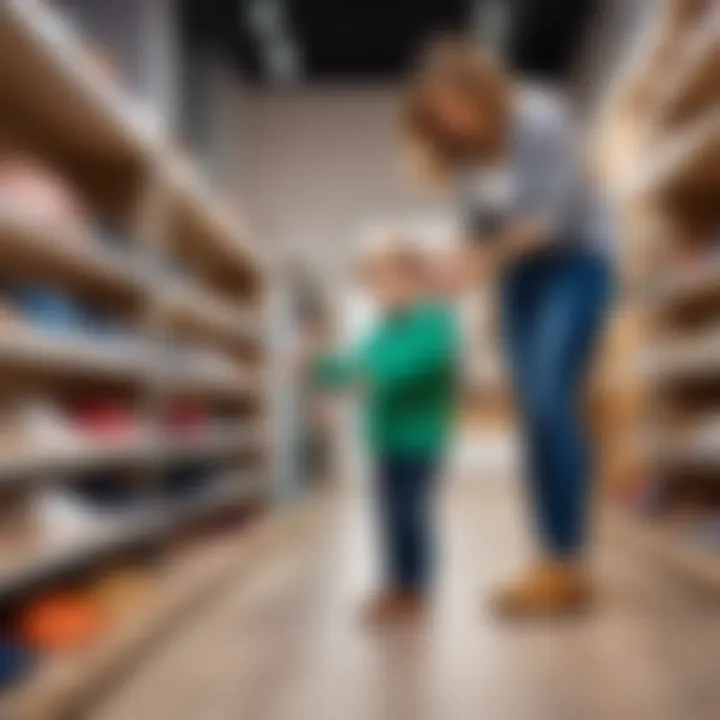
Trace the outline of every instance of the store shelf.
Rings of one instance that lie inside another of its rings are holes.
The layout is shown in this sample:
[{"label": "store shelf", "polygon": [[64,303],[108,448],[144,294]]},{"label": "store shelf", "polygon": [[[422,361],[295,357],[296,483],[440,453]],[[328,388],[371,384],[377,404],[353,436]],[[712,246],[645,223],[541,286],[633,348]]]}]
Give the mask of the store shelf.
[{"label": "store shelf", "polygon": [[165,634],[195,610],[206,599],[218,592],[229,582],[236,579],[249,559],[244,550],[245,532],[241,530],[232,535],[177,560],[162,576],[155,591],[137,607],[131,609],[105,637],[92,647],[81,652],[46,660],[29,680],[0,698],[0,718],[5,720],[59,720],[74,716],[90,702],[98,688],[113,680],[140,658],[141,653],[161,641]]},{"label": "store shelf", "polygon": [[261,375],[249,370],[239,369],[235,371],[219,372],[207,371],[200,367],[193,367],[185,370],[181,369],[168,371],[160,381],[163,385],[166,392],[172,395],[186,395],[232,399],[260,399],[265,391]]},{"label": "store shelf", "polygon": [[710,379],[720,377],[720,330],[714,328],[701,337],[679,344],[669,345],[657,344],[652,348],[644,353],[641,360],[641,366],[645,376],[656,382],[663,382]]},{"label": "store shelf", "polygon": [[262,255],[250,246],[240,221],[229,208],[218,202],[208,183],[195,165],[167,149],[165,133],[158,116],[126,94],[103,74],[71,27],[59,14],[38,0],[6,0],[0,8],[0,105],[12,109],[14,123],[58,157],[80,160],[91,168],[104,164],[111,168],[159,168],[158,175],[168,186],[174,221],[173,231],[201,244],[208,252],[213,250],[252,285],[257,285],[265,270]]},{"label": "store shelf", "polygon": [[242,309],[222,300],[209,291],[189,282],[178,282],[163,291],[163,306],[172,325],[190,329],[191,333],[200,337],[213,337],[232,347],[257,347],[262,342],[262,327],[254,313],[246,309]]},{"label": "store shelf", "polygon": [[[146,476],[150,488],[172,463],[213,458],[226,470],[242,458],[264,475],[255,457],[266,443],[260,424],[265,400],[261,362],[263,289],[269,273],[264,254],[251,246],[241,220],[218,197],[198,166],[171,147],[164,121],[115,82],[92,47],[51,4],[37,0],[1,0],[0,5],[0,105],[3,109],[0,149],[15,161],[21,172],[27,158],[31,176],[75,200],[87,216],[127,233],[127,251],[101,242],[85,226],[21,208],[19,198],[43,203],[32,182],[21,183],[16,205],[0,199],[0,258],[6,282],[17,278],[52,287],[118,321],[123,333],[53,332],[36,328],[9,312],[0,317],[0,368],[13,403],[29,395],[54,403],[53,394],[88,386],[93,393],[121,394],[143,426],[143,433],[115,442],[76,442],[40,447],[18,445],[0,455],[0,490],[35,499],[48,482],[62,486],[88,470],[114,468],[130,479]],[[64,581],[76,571],[95,570],[130,549],[155,544],[171,553],[175,531],[263,497],[263,484],[234,470],[207,490],[178,503],[150,494],[137,497],[137,509],[122,517],[102,516],[101,531],[29,556],[8,558],[11,565],[0,570],[0,600],[21,599],[26,592]],[[227,574],[229,555],[223,571],[214,565],[214,555],[199,566],[186,593],[170,588],[140,623],[114,634],[90,652],[57,663],[7,697],[0,695],[0,719],[68,717],[64,708],[72,696],[166,625],[175,612]],[[176,396],[194,396],[233,412],[232,425],[210,428],[196,435],[169,437],[153,409]],[[175,281],[177,265],[187,277]]]},{"label": "store shelf", "polygon": [[83,236],[82,232],[60,227],[36,214],[3,201],[0,205],[0,250],[5,264],[10,263],[14,266],[31,266],[36,269],[41,266],[44,275],[66,280],[77,281],[98,290],[137,295],[146,290],[149,283],[143,276],[143,268],[139,258],[134,259],[104,247],[92,237]]},{"label": "store shelf", "polygon": [[261,448],[264,440],[262,430],[257,423],[244,423],[220,428],[213,428],[188,437],[164,438],[148,433],[110,442],[87,442],[67,443],[63,447],[47,448],[31,448],[11,454],[0,455],[0,490],[30,483],[47,484],[48,477],[60,480],[65,473],[75,473],[121,465],[130,465],[138,467],[149,465],[157,466],[192,459],[221,457],[235,451]]},{"label": "store shelf", "polygon": [[264,442],[264,433],[262,427],[257,423],[248,423],[241,426],[234,425],[229,427],[214,429],[188,437],[182,437],[166,440],[163,448],[160,452],[166,462],[222,455],[235,450],[261,448]]},{"label": "store shelf", "polygon": [[148,523],[153,526],[151,533],[157,535],[166,535],[183,528],[185,525],[204,520],[207,516],[246,502],[259,499],[262,489],[260,481],[256,478],[244,476],[239,473],[232,473],[225,479],[217,482],[214,487],[199,494],[194,494],[187,499],[179,502],[168,510],[165,508],[167,501],[162,502],[163,508],[156,513],[156,517]]},{"label": "store shelf", "polygon": [[239,473],[227,479],[219,481],[205,492],[193,494],[186,499],[172,503],[163,500],[132,513],[132,517],[123,520],[108,518],[106,531],[95,536],[79,538],[77,542],[43,553],[33,559],[23,559],[17,565],[0,570],[0,601],[94,565],[144,543],[156,541],[186,526],[232,506],[257,498],[259,494],[259,483],[251,477],[243,478]]},{"label": "store shelf", "polygon": [[225,263],[244,279],[249,286],[255,286],[267,271],[265,257],[248,243],[242,220],[226,206],[217,201],[207,182],[196,167],[179,156],[169,155],[164,164],[166,180],[171,190],[172,205],[173,232],[180,242],[198,245],[204,254],[215,253]]},{"label": "store shelf", "polygon": [[91,711],[100,691],[106,691],[123,678],[126,671],[166,637],[171,630],[184,621],[209,598],[216,597],[225,587],[242,580],[244,576],[257,570],[277,548],[296,532],[317,519],[315,504],[299,503],[293,509],[263,516],[247,527],[225,533],[214,540],[202,542],[198,547],[186,549],[164,570],[157,588],[141,607],[131,609],[105,637],[91,647],[78,653],[53,658],[41,665],[36,673],[20,686],[0,696],[0,719],[5,720],[63,720],[69,717],[84,717]]},{"label": "store shelf", "polygon": [[[720,214],[720,15],[716,3],[667,2],[667,13],[646,27],[659,31],[649,47],[638,47],[638,66],[611,119],[617,137],[630,141],[608,149],[625,169],[616,185],[620,191],[620,220],[631,247],[626,255],[638,265],[642,291],[626,300],[640,322],[633,330],[630,345],[641,349],[621,370],[626,387],[619,386],[617,414],[612,407],[608,419],[625,427],[604,459],[608,497],[631,494],[657,517],[643,517],[609,508],[603,526],[619,547],[619,553],[639,552],[687,582],[720,594],[720,547],[717,542],[717,514],[711,491],[720,470],[720,429],[718,407],[720,380],[720,257],[714,248]],[[648,481],[638,487],[638,472]],[[624,340],[618,351],[627,357]]]},{"label": "store shelf", "polygon": [[245,370],[239,366],[213,368],[201,363],[184,362],[181,366],[168,368],[161,357],[147,345],[139,342],[89,340],[85,338],[37,331],[25,327],[5,332],[0,348],[0,367],[5,371],[12,369],[26,371],[30,369],[54,374],[109,377],[133,380],[143,383],[158,382],[169,392],[176,394],[190,394],[233,398],[259,397],[263,389],[261,376],[250,370]]},{"label": "store shelf", "polygon": [[720,424],[718,417],[708,416],[700,420],[691,428],[671,428],[659,431],[646,444],[646,456],[653,466],[662,469],[692,469],[706,471],[720,471]]},{"label": "store shelf", "polygon": [[116,165],[146,163],[160,145],[160,118],[132,100],[104,76],[70,25],[41,0],[4,0],[0,13],[0,97],[4,108],[12,108],[14,117],[26,122],[45,141],[68,157],[78,157],[95,163],[102,161]]},{"label": "store shelf", "polygon": [[160,292],[169,318],[174,322],[188,326],[199,334],[223,338],[231,344],[257,345],[261,339],[261,328],[249,310],[239,309],[189,280],[167,284],[153,283],[142,263],[141,258],[108,249],[90,237],[82,237],[80,232],[59,228],[33,213],[24,212],[19,208],[0,203],[0,252],[7,263],[25,267],[42,268],[44,274],[71,281],[77,281],[98,291],[138,295],[142,293]]},{"label": "store shelf", "polygon": [[96,340],[74,335],[61,335],[23,327],[4,331],[0,351],[0,367],[5,371],[9,368],[39,370],[60,373],[122,377],[141,380],[148,378],[148,349],[142,342],[117,340]]},{"label": "store shelf", "polygon": [[638,552],[694,583],[700,588],[710,591],[714,594],[720,594],[720,553],[704,552],[689,541],[658,522],[616,514],[609,522],[611,535],[615,541],[631,551]]},{"label": "store shelf", "polygon": [[653,198],[660,200],[674,199],[680,196],[709,197],[715,200],[720,189],[720,109],[715,109],[663,142],[660,148],[627,186],[626,192],[631,199]]},{"label": "store shelf", "polygon": [[709,303],[720,302],[720,256],[710,256],[696,263],[691,269],[671,270],[657,285],[652,293],[651,302],[653,308],[664,312],[681,311],[688,308],[698,307]]},{"label": "store shelf", "polygon": [[47,482],[44,473],[51,473],[55,476],[67,473],[81,472],[121,464],[143,464],[158,451],[158,444],[148,437],[139,436],[120,441],[88,443],[67,443],[63,447],[47,448],[32,448],[11,454],[0,455],[0,488],[6,488],[27,482],[28,476],[39,476],[41,482]]},{"label": "store shelf", "polygon": [[655,120],[660,124],[666,126],[679,122],[694,115],[698,112],[717,104],[720,93],[720,14],[717,10],[697,27],[687,38],[682,56],[669,75],[661,92],[661,98]]}]

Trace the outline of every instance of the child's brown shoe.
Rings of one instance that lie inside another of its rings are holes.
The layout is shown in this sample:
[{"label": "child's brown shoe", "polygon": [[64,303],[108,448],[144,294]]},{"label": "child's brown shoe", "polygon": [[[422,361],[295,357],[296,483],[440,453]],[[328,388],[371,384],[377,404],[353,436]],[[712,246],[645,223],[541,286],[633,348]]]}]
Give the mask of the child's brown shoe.
[{"label": "child's brown shoe", "polygon": [[419,622],[427,615],[427,602],[423,594],[394,591],[385,591],[369,599],[362,609],[362,620],[365,625],[375,627],[391,625],[408,624]]},{"label": "child's brown shoe", "polygon": [[494,598],[493,606],[498,615],[505,618],[512,619],[570,615],[583,611],[589,606],[593,596],[591,584],[585,569],[582,565],[572,563],[554,562],[544,562],[533,568],[517,582],[499,591]]}]

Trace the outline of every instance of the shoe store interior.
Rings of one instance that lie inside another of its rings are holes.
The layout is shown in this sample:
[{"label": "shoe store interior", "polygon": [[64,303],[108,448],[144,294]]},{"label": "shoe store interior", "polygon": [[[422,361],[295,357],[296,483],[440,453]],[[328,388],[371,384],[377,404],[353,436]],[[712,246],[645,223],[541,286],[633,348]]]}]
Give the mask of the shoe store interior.
[{"label": "shoe store interior", "polygon": [[720,3],[710,0],[0,0],[0,720],[711,720],[720,714]]}]

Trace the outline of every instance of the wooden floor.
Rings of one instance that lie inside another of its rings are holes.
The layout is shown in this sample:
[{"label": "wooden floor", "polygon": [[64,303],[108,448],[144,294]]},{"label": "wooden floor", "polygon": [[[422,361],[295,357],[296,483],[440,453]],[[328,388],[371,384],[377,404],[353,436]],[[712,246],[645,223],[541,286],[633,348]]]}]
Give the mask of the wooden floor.
[{"label": "wooden floor", "polygon": [[443,505],[443,569],[435,617],[425,632],[372,634],[357,626],[355,607],[373,585],[372,543],[366,503],[355,495],[319,500],[287,540],[283,551],[273,554],[204,611],[153,655],[92,714],[92,720],[708,720],[720,718],[720,607],[632,557],[606,546],[597,553],[603,592],[597,612],[589,619],[510,627],[496,624],[482,604],[492,586],[521,565],[525,555],[521,505],[507,485],[472,485],[457,483],[448,489]]}]

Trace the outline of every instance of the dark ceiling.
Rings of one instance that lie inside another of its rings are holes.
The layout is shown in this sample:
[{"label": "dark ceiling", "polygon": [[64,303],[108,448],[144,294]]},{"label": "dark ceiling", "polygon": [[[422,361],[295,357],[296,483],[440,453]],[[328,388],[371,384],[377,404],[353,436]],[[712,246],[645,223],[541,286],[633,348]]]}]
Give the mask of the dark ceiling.
[{"label": "dark ceiling", "polygon": [[515,67],[540,75],[556,78],[562,75],[568,70],[574,54],[592,20],[597,4],[595,0],[508,0],[508,4],[513,6],[508,53]]},{"label": "dark ceiling", "polygon": [[[284,0],[283,33],[291,39],[301,58],[301,77],[311,81],[344,81],[390,79],[403,72],[418,49],[428,38],[446,32],[470,30],[472,17],[480,3],[500,3],[507,14],[508,28],[505,46],[513,66],[537,75],[557,79],[566,72],[574,52],[591,15],[593,0]],[[246,74],[257,80],[267,80],[265,43],[248,20],[248,5],[259,0],[183,0],[183,23],[188,41],[203,44],[230,54]]]},{"label": "dark ceiling", "polygon": [[381,77],[393,74],[402,69],[416,52],[421,39],[441,30],[460,30],[464,25],[467,4],[465,0],[359,0],[347,2],[340,0],[296,0],[292,5],[292,21],[299,34],[304,51],[305,63],[310,75],[318,77]]}]

